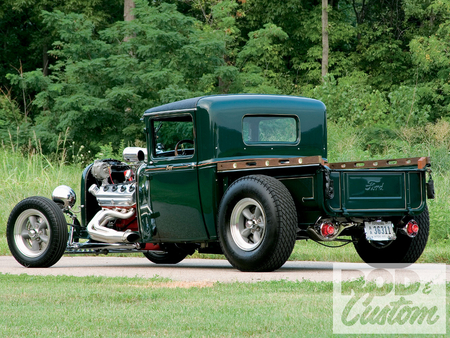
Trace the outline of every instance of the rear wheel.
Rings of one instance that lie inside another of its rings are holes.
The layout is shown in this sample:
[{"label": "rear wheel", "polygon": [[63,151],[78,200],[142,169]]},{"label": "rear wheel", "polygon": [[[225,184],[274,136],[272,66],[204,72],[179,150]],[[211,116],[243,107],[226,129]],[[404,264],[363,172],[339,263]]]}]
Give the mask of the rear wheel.
[{"label": "rear wheel", "polygon": [[58,205],[49,199],[43,197],[35,196],[23,200],[16,205],[12,211],[8,220],[7,227],[7,241],[11,253],[20,264],[27,267],[49,267],[53,265],[61,258],[67,246],[68,234],[67,223],[63,214]]},{"label": "rear wheel", "polygon": [[404,263],[411,264],[417,261],[423,252],[427,243],[429,232],[429,216],[428,209],[426,208],[421,214],[414,217],[419,226],[419,231],[416,237],[411,238],[409,237],[401,231],[397,231],[397,239],[387,242],[367,241],[364,234],[358,237],[354,237],[353,239],[358,241],[354,243],[356,251],[364,262],[369,263]]},{"label": "rear wheel", "polygon": [[279,181],[272,177],[260,175],[250,175],[237,180],[226,191],[219,206],[218,225],[218,232],[220,244],[223,252],[231,264],[236,268],[242,271],[272,271],[281,267],[289,257],[295,244],[297,228],[297,215],[293,199],[286,187]]}]

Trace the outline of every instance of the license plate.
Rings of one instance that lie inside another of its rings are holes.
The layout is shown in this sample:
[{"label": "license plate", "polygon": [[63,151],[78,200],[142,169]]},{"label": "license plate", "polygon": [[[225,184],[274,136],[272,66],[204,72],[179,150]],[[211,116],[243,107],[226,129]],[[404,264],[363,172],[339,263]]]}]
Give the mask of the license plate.
[{"label": "license plate", "polygon": [[394,231],[392,222],[386,222],[378,221],[376,222],[365,222],[365,234],[367,240],[378,241],[384,241],[395,240],[396,238]]}]

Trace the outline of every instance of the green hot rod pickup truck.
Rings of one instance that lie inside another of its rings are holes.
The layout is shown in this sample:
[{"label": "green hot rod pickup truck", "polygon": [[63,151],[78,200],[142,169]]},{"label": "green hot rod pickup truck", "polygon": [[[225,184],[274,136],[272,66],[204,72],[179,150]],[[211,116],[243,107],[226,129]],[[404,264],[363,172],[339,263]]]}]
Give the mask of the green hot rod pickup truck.
[{"label": "green hot rod pickup truck", "polygon": [[352,243],[362,259],[369,263],[413,263],[420,257],[426,245],[429,231],[429,217],[426,200],[434,195],[432,181],[426,182],[426,174],[431,171],[428,157],[357,162],[327,163],[326,106],[320,101],[299,97],[267,95],[220,95],[193,98],[149,109],[143,115],[147,148],[128,147],[123,151],[124,161],[113,159],[96,160],[83,171],[81,179],[80,211],[73,211],[76,195],[70,187],[60,186],[55,189],[51,199],[37,196],[19,202],[12,211],[7,224],[7,238],[10,251],[20,264],[29,267],[48,267],[56,263],[63,254],[92,253],[142,252],[151,262],[163,264],[175,264],[194,252],[223,254],[235,268],[244,271],[270,271],[280,268],[290,256],[296,241],[310,239],[325,244],[329,242]]}]

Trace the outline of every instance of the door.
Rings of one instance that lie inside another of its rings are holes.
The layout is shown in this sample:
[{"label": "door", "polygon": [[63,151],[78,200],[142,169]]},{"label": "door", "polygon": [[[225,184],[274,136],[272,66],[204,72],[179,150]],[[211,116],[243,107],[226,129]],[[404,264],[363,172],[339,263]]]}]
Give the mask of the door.
[{"label": "door", "polygon": [[148,123],[151,129],[150,133],[151,151],[149,155],[149,161],[141,175],[148,182],[146,192],[151,213],[152,241],[162,242],[195,241],[209,239],[204,223],[199,194],[197,167],[196,141],[193,118],[191,114],[166,114],[162,116],[156,116]]}]

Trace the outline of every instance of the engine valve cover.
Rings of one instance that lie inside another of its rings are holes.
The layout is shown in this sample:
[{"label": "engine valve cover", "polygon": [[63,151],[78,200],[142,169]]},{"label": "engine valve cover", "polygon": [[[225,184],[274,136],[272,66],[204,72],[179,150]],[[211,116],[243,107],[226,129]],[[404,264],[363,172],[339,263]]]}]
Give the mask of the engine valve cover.
[{"label": "engine valve cover", "polygon": [[95,183],[89,188],[89,192],[94,195],[97,199],[99,206],[104,207],[130,207],[136,204],[136,182],[129,182],[131,183],[111,184],[103,185],[99,188]]}]

